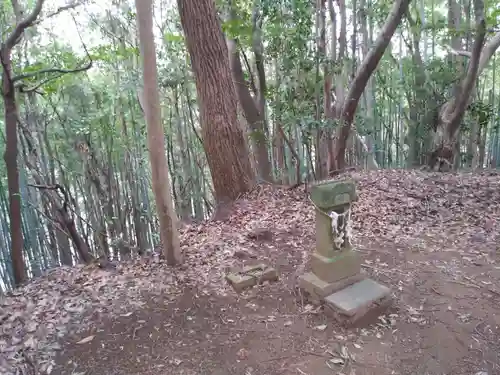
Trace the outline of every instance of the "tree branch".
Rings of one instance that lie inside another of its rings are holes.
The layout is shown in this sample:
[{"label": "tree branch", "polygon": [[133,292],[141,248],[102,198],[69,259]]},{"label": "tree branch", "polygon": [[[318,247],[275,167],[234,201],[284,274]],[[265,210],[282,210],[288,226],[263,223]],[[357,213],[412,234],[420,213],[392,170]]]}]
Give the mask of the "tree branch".
[{"label": "tree branch", "polygon": [[[32,92],[38,90],[42,86],[52,80],[59,78],[65,74],[76,73],[88,70],[92,67],[93,61],[77,27],[78,34],[89,61],[86,65],[78,68],[72,69],[65,69],[55,68],[43,69],[36,72],[29,73],[23,74],[16,76],[11,79],[12,83],[18,81],[35,77],[46,74],[53,73],[59,73],[55,76],[49,77],[43,80],[31,88],[27,88],[22,84],[18,85],[19,91],[25,93]],[[73,18],[76,27],[76,21],[73,16]]]},{"label": "tree branch", "polygon": [[[3,48],[10,50],[15,46],[19,39],[22,35],[26,28],[30,27],[37,18],[41,11],[45,0],[37,0],[35,7],[31,13],[25,18],[22,21],[18,22],[16,26],[9,36],[8,36],[6,40]],[[20,11],[19,6],[17,6],[19,13]],[[17,2],[14,3],[17,4]]]},{"label": "tree branch", "polygon": [[358,69],[349,89],[348,93],[342,105],[340,130],[336,143],[336,157],[337,169],[344,169],[345,159],[346,142],[349,136],[356,109],[364,90],[371,76],[375,70],[385,51],[404,14],[405,14],[411,0],[397,0],[394,4],[378,37],[373,47],[366,56]]},{"label": "tree branch", "polygon": [[468,51],[458,50],[453,49],[452,47],[446,46],[445,45],[445,49],[450,53],[457,56],[468,57],[468,58],[472,57],[472,53]]},{"label": "tree branch", "polygon": [[[490,60],[500,46],[500,32],[497,32],[485,45],[482,49],[481,55],[479,61],[478,72],[477,74],[479,77],[488,64]],[[469,58],[470,58],[474,55],[471,52],[462,50],[456,50],[448,46],[444,47],[452,54]]]},{"label": "tree branch", "polygon": [[495,53],[500,46],[500,32],[497,32],[493,37],[493,38],[488,41],[482,50],[480,59],[479,61],[478,73],[478,77],[486,67],[488,64],[491,58]]},{"label": "tree branch", "polygon": [[69,200],[68,194],[62,185],[58,184],[51,185],[31,184],[27,184],[27,186],[42,190],[53,190],[58,191],[62,193],[64,198],[63,209],[66,212],[68,212],[68,208]]},{"label": "tree branch", "polygon": [[411,0],[398,0],[394,5],[381,31],[381,33],[377,39],[374,46],[370,51],[360,66],[352,83],[342,109],[342,115],[345,121],[349,123],[349,128],[360,98],[369,79],[373,72],[376,68],[386,49],[408,6]]},{"label": "tree branch", "polygon": [[50,73],[60,73],[54,78],[57,78],[65,74],[81,72],[90,69],[92,66],[93,62],[92,60],[85,66],[73,69],[65,69],[55,68],[43,69],[35,72],[23,74],[18,75],[12,78],[12,82],[14,82],[22,80],[36,77],[42,75]]},{"label": "tree branch", "polygon": [[486,24],[484,16],[484,4],[482,0],[476,0],[474,4],[475,8],[477,28],[477,33],[473,45],[472,56],[469,62],[467,72],[463,82],[462,83],[459,96],[458,96],[450,109],[447,109],[444,115],[451,113],[451,117],[443,120],[449,121],[449,125],[448,132],[453,136],[458,129],[463,116],[465,112],[466,106],[478,75],[479,65],[480,59],[481,59],[483,46],[486,34]]},{"label": "tree branch", "polygon": [[49,13],[42,19],[37,20],[33,22],[33,25],[37,25],[48,19],[53,17],[67,10],[74,9],[79,6],[84,4],[82,3],[84,2],[78,2],[74,1],[76,2],[59,7],[54,11]]}]

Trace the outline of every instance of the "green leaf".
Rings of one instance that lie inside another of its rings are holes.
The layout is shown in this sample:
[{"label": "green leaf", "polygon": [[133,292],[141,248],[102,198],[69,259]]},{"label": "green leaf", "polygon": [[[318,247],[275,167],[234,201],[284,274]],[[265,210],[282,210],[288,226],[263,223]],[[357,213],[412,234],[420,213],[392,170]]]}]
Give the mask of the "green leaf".
[{"label": "green leaf", "polygon": [[173,42],[175,43],[184,42],[184,36],[181,34],[165,33],[164,38],[166,42]]}]

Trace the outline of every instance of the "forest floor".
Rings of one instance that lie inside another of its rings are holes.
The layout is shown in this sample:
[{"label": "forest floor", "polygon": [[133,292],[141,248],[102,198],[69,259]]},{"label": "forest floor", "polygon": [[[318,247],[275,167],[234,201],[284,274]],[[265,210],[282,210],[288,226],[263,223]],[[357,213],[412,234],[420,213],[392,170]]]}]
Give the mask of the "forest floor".
[{"label": "forest floor", "polygon": [[[343,329],[316,308],[303,303],[296,288],[296,277],[303,273],[314,246],[314,212],[302,188],[293,191],[262,187],[237,202],[227,220],[200,223],[182,227],[181,238],[185,261],[181,267],[172,269],[153,256],[119,264],[115,270],[108,271],[88,266],[55,269],[0,300],[0,374],[18,374],[141,375],[251,375],[413,374],[500,375],[500,208],[500,173],[430,175],[419,171],[393,171],[350,174],[358,183],[360,198],[354,207],[354,242],[363,260],[363,270],[374,279],[390,287],[394,295],[393,308],[375,324],[365,328]],[[277,267],[280,276],[279,282],[254,287],[238,296],[223,279],[229,266],[259,261]]]}]

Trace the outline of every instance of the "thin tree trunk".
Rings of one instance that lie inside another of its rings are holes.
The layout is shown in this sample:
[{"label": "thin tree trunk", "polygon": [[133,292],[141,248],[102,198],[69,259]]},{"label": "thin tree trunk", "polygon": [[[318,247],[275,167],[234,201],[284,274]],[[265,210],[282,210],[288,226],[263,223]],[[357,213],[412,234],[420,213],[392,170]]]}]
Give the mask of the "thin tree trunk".
[{"label": "thin tree trunk", "polygon": [[26,273],[23,255],[23,239],[22,228],[21,199],[19,181],[19,173],[17,159],[18,154],[17,109],[15,94],[15,90],[11,75],[12,68],[11,63],[11,50],[2,48],[0,52],[3,68],[2,76],[5,117],[6,148],[4,158],[6,164],[9,196],[10,230],[11,238],[11,257],[15,284],[18,285],[26,280]]},{"label": "thin tree trunk", "polygon": [[165,147],[164,134],[161,119],[160,102],[159,98],[155,46],[154,42],[152,0],[136,0],[137,17],[139,31],[140,47],[143,69],[144,92],[143,97],[144,103],[143,107],[145,114],[147,126],[147,133],[152,175],[152,184],[160,225],[160,235],[163,245],[164,255],[169,265],[174,265],[181,262],[181,253],[177,223],[177,219],[171,194],[171,186],[165,154]]},{"label": "thin tree trunk", "polygon": [[345,157],[346,145],[350,132],[358,102],[372,74],[376,68],[386,49],[394,33],[407,9],[411,0],[397,0],[394,4],[390,14],[387,19],[375,44],[363,61],[357,72],[342,106],[342,110],[340,119],[341,125],[336,144],[336,169],[343,169],[345,166]]}]

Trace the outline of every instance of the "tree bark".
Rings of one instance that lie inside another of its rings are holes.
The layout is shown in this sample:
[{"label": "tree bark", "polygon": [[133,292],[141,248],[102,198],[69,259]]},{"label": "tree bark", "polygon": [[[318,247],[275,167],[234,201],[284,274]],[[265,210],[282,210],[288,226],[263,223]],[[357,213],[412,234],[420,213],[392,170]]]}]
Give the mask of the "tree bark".
[{"label": "tree bark", "polygon": [[328,129],[327,125],[327,119],[333,118],[330,113],[331,101],[331,78],[328,73],[328,68],[329,62],[327,61],[326,50],[326,8],[324,0],[317,0],[316,5],[316,12],[318,12],[317,21],[317,27],[318,33],[317,38],[317,50],[319,62],[323,69],[323,106],[322,110],[323,116],[320,116],[322,126],[318,127],[316,157],[319,159],[317,163],[318,167],[316,173],[318,180],[327,177],[329,170],[330,152],[332,151],[330,145],[330,134],[332,133],[332,129]]},{"label": "tree bark", "polygon": [[200,116],[202,127],[203,143],[212,177],[216,201],[218,205],[235,200],[241,194],[250,190],[255,185],[255,180],[242,130],[238,124],[236,95],[231,75],[227,48],[222,30],[218,20],[214,0],[178,0],[178,7],[195,78],[200,108]]},{"label": "tree bark", "polygon": [[23,240],[22,229],[21,200],[19,184],[19,174],[17,161],[18,151],[17,127],[18,117],[15,90],[12,74],[12,50],[21,39],[26,29],[31,26],[41,12],[44,0],[37,0],[34,9],[24,19],[22,10],[17,2],[12,2],[17,23],[13,30],[1,45],[0,54],[0,59],[2,66],[2,94],[4,103],[6,138],[6,147],[4,158],[6,164],[7,172],[9,200],[11,243],[11,254],[14,276],[14,280],[17,285],[25,281],[27,277],[23,257]]},{"label": "tree bark", "polygon": [[8,185],[10,222],[11,246],[11,256],[14,281],[17,286],[26,280],[26,273],[23,255],[23,244],[21,204],[21,199],[19,181],[19,173],[17,160],[18,152],[17,109],[15,94],[15,89],[12,81],[11,72],[11,50],[0,50],[3,69],[2,76],[2,82],[5,117],[6,147],[4,158],[6,164]]},{"label": "tree bark", "polygon": [[[262,33],[262,20],[258,5],[255,4],[252,14],[252,48],[255,58],[255,62],[257,73],[257,79],[258,86],[254,97],[252,97],[250,87],[248,83],[245,79],[238,48],[238,41],[235,39],[228,39],[227,43],[229,52],[230,65],[235,88],[244,116],[248,122],[251,131],[250,135],[256,156],[258,174],[261,179],[269,182],[273,182],[272,166],[268,148],[269,140],[269,132],[265,114],[266,106],[266,92],[267,88],[265,71],[264,67]],[[236,22],[237,18],[234,4],[230,4],[230,19]],[[253,73],[249,71],[250,76]]]},{"label": "tree bark", "polygon": [[422,29],[416,23],[413,19],[409,11],[407,11],[406,16],[412,32],[412,40],[407,45],[412,54],[412,69],[415,91],[413,96],[408,92],[406,96],[410,111],[409,115],[410,119],[410,126],[407,135],[407,143],[409,147],[407,162],[407,166],[411,168],[420,164],[422,146],[422,136],[418,134],[425,129],[422,122],[424,117],[419,109],[426,107],[426,83],[427,79],[420,49],[420,45]]},{"label": "tree bark", "polygon": [[[375,132],[375,118],[373,100],[375,96],[373,84],[373,76],[368,81],[367,86],[364,92],[366,115],[366,119],[369,129]],[[366,0],[361,0],[359,14],[360,12],[360,27],[363,41],[362,46],[363,58],[367,57],[369,52],[369,48],[371,41],[369,37],[367,19],[367,7]],[[358,132],[354,128],[355,143],[357,147],[366,157],[366,167],[369,169],[378,169],[378,164],[375,159],[374,154],[365,141],[361,137]]]},{"label": "tree bark", "polygon": [[161,119],[157,74],[156,57],[153,29],[153,23],[152,0],[136,0],[137,18],[139,33],[141,55],[143,67],[143,75],[144,89],[143,98],[147,129],[148,144],[152,174],[152,184],[160,226],[160,235],[163,245],[163,253],[169,265],[174,265],[181,262],[181,253],[177,222],[177,217],[175,212],[171,194],[171,186],[165,152],[164,134]]},{"label": "tree bark", "polygon": [[[231,69],[235,87],[242,110],[251,130],[250,135],[256,155],[258,173],[260,178],[266,181],[272,182],[272,169],[267,146],[268,140],[268,132],[266,127],[265,114],[265,107],[260,105],[252,96],[247,83],[245,80],[238,49],[235,40],[227,40],[230,57]],[[259,99],[261,95],[259,90]]]},{"label": "tree bark", "polygon": [[429,166],[432,170],[443,171],[448,171],[453,165],[459,128],[467,107],[479,72],[480,65],[480,61],[483,60],[483,69],[486,65],[484,56],[492,56],[493,52],[488,48],[483,49],[483,45],[486,34],[486,26],[484,14],[484,2],[481,0],[474,0],[474,8],[476,24],[476,36],[474,40],[471,56],[468,66],[466,75],[452,98],[446,103],[440,109],[433,139],[433,149],[430,155],[429,162]]},{"label": "tree bark", "polygon": [[336,154],[335,160],[336,164],[336,169],[341,169],[345,168],[345,157],[346,145],[351,129],[357,105],[366,86],[372,74],[376,68],[401,20],[406,11],[411,0],[397,0],[394,4],[390,13],[374,46],[364,59],[355,76],[350,86],[347,96],[343,102],[340,120],[341,125],[335,148]]}]

